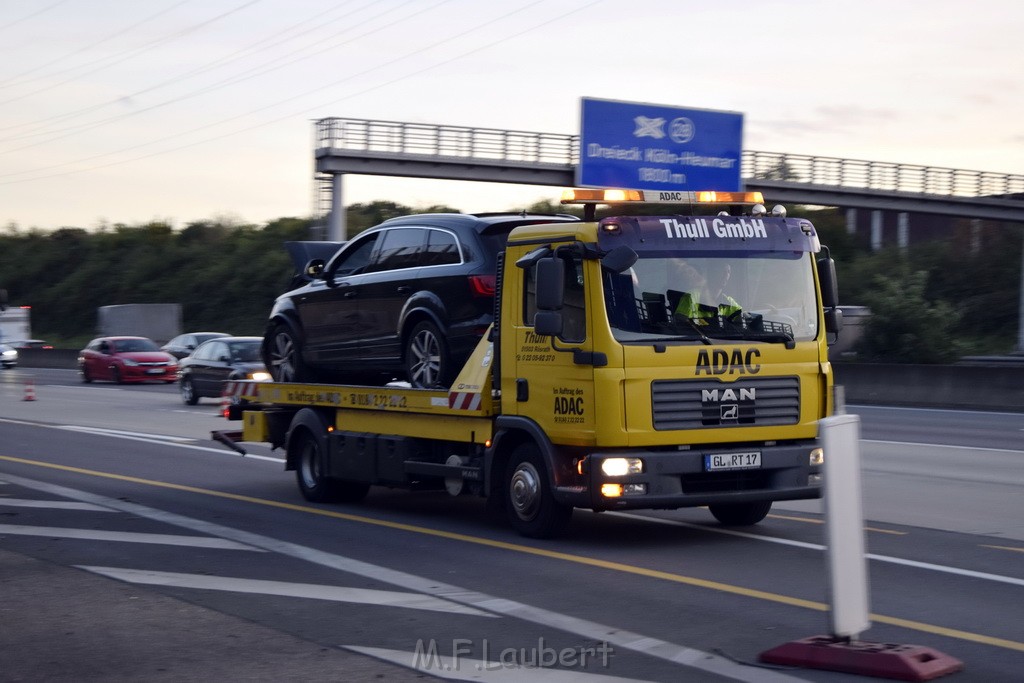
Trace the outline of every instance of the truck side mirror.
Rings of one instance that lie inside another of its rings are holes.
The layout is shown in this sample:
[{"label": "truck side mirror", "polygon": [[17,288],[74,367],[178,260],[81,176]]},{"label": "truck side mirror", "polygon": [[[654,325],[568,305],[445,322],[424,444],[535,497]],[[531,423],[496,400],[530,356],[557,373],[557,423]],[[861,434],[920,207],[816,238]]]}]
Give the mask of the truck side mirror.
[{"label": "truck side mirror", "polygon": [[825,314],[825,331],[834,336],[828,341],[830,345],[835,343],[842,328],[843,319],[842,312],[838,307],[838,286],[834,259],[828,257],[817,260],[818,277],[821,288],[823,306]]},{"label": "truck side mirror", "polygon": [[828,257],[817,260],[818,277],[822,292],[822,304],[824,308],[836,308],[839,304],[838,288],[835,263],[832,258]]},{"label": "truck side mirror", "polygon": [[536,312],[534,319],[534,330],[537,335],[544,336],[558,337],[562,334],[564,325],[561,311],[544,311],[540,310]]},{"label": "truck side mirror", "polygon": [[825,328],[827,333],[836,335],[836,338],[830,343],[833,343],[838,340],[838,336],[843,326],[843,314],[841,309],[837,308],[825,309]]},{"label": "truck side mirror", "polygon": [[563,332],[563,317],[561,311],[564,301],[564,283],[565,267],[562,259],[555,257],[540,258],[536,263],[536,299],[537,311],[534,318],[534,328],[537,335],[557,337]]},{"label": "truck side mirror", "polygon": [[620,274],[625,272],[635,264],[638,259],[638,255],[633,249],[626,245],[621,245],[611,250],[601,258],[601,263],[602,267],[614,273]]},{"label": "truck side mirror", "polygon": [[539,260],[536,265],[536,303],[538,311],[560,311],[564,304],[565,274],[565,264],[561,258],[550,257]]}]

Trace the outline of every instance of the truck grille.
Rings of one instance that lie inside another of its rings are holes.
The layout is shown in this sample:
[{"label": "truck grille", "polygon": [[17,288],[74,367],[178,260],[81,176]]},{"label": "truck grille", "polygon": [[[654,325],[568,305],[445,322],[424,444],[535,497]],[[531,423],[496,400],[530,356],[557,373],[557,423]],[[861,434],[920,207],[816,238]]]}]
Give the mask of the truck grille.
[{"label": "truck grille", "polygon": [[799,379],[795,377],[772,377],[768,378],[746,378],[727,383],[712,379],[704,380],[657,380],[652,382],[652,403],[653,423],[655,430],[677,430],[714,427],[761,426],[796,424],[799,420],[800,400]]}]

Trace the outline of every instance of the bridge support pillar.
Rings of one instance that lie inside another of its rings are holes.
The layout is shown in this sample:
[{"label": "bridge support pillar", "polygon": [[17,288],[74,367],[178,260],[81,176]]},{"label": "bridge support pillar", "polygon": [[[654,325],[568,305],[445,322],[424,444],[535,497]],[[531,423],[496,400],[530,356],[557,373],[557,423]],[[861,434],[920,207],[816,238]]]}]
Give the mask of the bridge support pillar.
[{"label": "bridge support pillar", "polygon": [[848,208],[845,213],[846,219],[846,229],[848,234],[853,235],[857,234],[857,210],[854,208]]},{"label": "bridge support pillar", "polygon": [[343,188],[342,184],[344,173],[334,173],[331,178],[332,182],[331,207],[330,215],[328,224],[327,237],[328,241],[347,241],[347,228],[346,223],[345,208],[343,200]]},{"label": "bridge support pillar", "polygon": [[872,251],[878,251],[882,248],[883,242],[883,212],[880,210],[873,210],[871,214],[871,235],[870,242]]}]

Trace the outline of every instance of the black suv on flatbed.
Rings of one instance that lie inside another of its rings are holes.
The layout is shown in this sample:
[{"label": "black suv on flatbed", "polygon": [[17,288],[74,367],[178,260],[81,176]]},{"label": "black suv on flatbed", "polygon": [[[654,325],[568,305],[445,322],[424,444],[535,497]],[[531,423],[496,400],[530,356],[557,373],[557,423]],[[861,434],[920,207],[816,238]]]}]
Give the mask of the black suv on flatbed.
[{"label": "black suv on flatbed", "polygon": [[[448,387],[492,320],[497,254],[502,251],[510,231],[519,225],[578,221],[573,215],[499,214],[418,214],[391,219],[354,237],[337,251],[314,280],[278,297],[271,312],[262,348],[264,362],[276,382],[359,382],[373,375],[404,378],[417,387]],[[319,270],[315,261],[311,272]]]}]

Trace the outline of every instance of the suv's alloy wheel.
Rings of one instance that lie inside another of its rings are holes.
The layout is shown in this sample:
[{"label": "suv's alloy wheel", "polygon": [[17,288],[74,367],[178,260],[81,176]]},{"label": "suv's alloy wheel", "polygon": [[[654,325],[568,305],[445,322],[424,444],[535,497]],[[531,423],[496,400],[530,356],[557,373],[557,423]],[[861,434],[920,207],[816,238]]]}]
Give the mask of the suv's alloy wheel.
[{"label": "suv's alloy wheel", "polygon": [[430,320],[418,323],[408,338],[405,355],[408,380],[414,387],[427,388],[447,388],[451,381],[451,361],[446,342],[435,325]]}]

